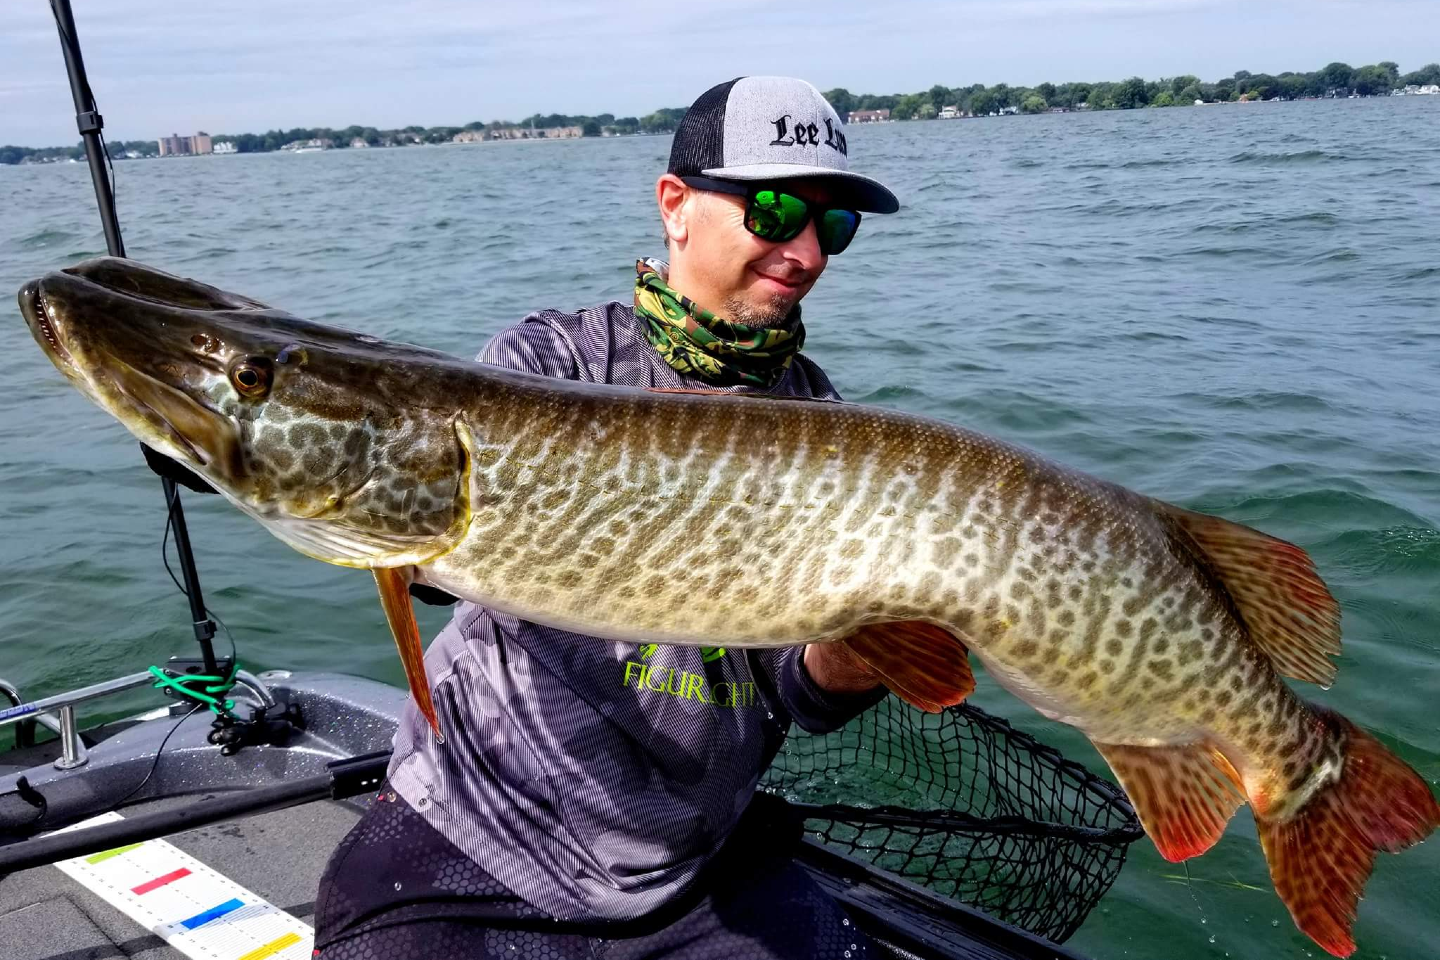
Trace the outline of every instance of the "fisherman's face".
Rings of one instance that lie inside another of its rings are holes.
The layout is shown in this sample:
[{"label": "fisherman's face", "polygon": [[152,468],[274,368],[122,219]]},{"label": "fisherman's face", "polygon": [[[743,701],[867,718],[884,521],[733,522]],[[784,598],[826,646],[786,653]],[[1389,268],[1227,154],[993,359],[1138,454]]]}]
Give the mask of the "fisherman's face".
[{"label": "fisherman's face", "polygon": [[[687,187],[691,195],[685,199],[691,210],[685,243],[672,245],[672,282],[678,290],[702,307],[730,320],[758,327],[780,326],[822,273],[829,259],[820,252],[813,218],[791,241],[771,242],[754,235],[745,227],[746,198]],[[835,201],[834,193],[822,183],[802,180],[785,180],[783,189],[815,205],[826,206]]]}]

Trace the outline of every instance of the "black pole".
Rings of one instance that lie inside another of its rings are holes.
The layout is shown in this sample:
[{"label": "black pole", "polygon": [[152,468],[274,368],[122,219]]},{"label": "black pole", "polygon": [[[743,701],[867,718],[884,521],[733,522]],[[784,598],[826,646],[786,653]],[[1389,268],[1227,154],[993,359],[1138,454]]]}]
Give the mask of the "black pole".
[{"label": "black pole", "polygon": [[165,836],[217,822],[240,819],[324,799],[341,800],[376,789],[384,780],[391,751],[383,751],[329,763],[329,772],[296,780],[228,793],[181,808],[131,817],[118,822],[53,834],[0,847],[0,877],[13,872]]},{"label": "black pole", "polygon": [[[50,0],[56,21],[76,111],[77,124],[86,152],[108,250],[111,256],[124,257],[125,253],[106,164],[107,159],[102,140],[103,119],[98,111],[88,82],[69,0]],[[164,477],[162,481],[165,500],[175,535],[177,551],[190,607],[194,631],[207,673],[216,674],[219,670],[211,641],[216,629],[206,612],[193,553],[177,487],[172,479]]]},{"label": "black pole", "polygon": [[114,206],[114,199],[106,168],[101,134],[103,119],[97,110],[87,79],[69,0],[50,0],[60,34],[62,48],[76,111],[77,125],[84,144],[109,253],[113,256],[124,257],[125,253]]}]

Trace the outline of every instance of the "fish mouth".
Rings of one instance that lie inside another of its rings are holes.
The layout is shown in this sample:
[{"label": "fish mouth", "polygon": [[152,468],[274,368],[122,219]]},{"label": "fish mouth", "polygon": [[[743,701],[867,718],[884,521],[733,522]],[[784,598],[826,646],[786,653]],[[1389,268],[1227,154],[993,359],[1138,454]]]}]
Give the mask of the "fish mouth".
[{"label": "fish mouth", "polygon": [[73,375],[77,369],[74,359],[61,337],[42,292],[40,283],[36,281],[25,285],[19,292],[18,299],[21,312],[34,337],[46,354],[57,367],[68,375]]},{"label": "fish mouth", "polygon": [[24,284],[17,297],[21,313],[43,353],[81,392],[126,425],[139,439],[161,452],[197,468],[232,467],[238,460],[237,425],[200,395],[183,390],[130,365],[110,351],[81,339],[67,343],[65,297],[54,303],[46,294],[46,279]]}]

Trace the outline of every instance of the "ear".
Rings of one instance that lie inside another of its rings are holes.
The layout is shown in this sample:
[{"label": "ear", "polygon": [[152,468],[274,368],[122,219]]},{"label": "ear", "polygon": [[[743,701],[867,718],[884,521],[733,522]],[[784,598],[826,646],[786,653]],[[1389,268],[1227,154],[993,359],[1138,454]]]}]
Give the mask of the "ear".
[{"label": "ear", "polygon": [[666,173],[657,180],[656,189],[657,203],[667,238],[676,243],[684,243],[688,236],[688,221],[689,207],[685,202],[690,192],[689,187],[675,175]]}]

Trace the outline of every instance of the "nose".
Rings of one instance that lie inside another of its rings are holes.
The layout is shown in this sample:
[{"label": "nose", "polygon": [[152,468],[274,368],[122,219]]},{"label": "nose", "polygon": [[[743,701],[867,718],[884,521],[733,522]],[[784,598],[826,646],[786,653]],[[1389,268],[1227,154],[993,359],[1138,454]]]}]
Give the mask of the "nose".
[{"label": "nose", "polygon": [[813,217],[798,235],[782,246],[782,252],[785,257],[808,272],[814,273],[823,268],[828,258],[820,251],[816,224]]}]

